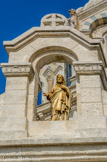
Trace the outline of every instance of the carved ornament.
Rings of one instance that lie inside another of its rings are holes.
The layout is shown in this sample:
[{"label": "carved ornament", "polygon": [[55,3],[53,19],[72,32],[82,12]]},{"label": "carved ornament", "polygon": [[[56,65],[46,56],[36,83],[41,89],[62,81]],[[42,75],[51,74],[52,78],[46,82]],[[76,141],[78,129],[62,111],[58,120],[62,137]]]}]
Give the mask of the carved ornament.
[{"label": "carved ornament", "polygon": [[31,79],[33,75],[33,73],[34,73],[32,68],[31,63],[23,64],[12,64],[5,63],[1,64],[2,71],[6,77],[12,77],[17,76],[15,77],[23,76],[21,77],[26,76],[30,78],[28,79]]}]

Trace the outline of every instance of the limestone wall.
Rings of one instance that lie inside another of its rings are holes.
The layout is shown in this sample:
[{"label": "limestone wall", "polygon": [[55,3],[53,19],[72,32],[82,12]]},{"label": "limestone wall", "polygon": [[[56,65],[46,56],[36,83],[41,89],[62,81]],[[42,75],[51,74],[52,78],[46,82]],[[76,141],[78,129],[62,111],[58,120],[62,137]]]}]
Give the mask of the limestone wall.
[{"label": "limestone wall", "polygon": [[4,93],[0,95],[0,118],[1,118],[3,113],[3,109],[4,101],[5,93]]}]

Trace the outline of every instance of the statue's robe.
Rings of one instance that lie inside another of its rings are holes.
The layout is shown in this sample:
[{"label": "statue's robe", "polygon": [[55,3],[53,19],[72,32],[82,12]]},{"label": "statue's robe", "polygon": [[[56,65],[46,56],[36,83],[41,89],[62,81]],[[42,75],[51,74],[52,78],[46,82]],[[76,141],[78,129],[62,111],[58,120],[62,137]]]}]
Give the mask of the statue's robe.
[{"label": "statue's robe", "polygon": [[51,104],[51,110],[52,118],[50,119],[55,120],[69,120],[69,114],[71,103],[71,94],[68,88],[69,87],[64,86],[67,88],[65,90],[60,87],[60,86],[56,84],[56,86],[52,88],[52,91],[48,93],[48,95],[47,99],[50,100]]}]

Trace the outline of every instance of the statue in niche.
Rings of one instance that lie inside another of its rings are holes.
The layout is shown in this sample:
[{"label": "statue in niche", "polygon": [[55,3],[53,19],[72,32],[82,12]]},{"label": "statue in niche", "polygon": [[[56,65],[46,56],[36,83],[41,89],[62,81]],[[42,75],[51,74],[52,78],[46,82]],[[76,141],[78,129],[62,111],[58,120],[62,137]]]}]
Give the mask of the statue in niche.
[{"label": "statue in niche", "polygon": [[79,21],[78,22],[78,17],[76,11],[77,10],[72,9],[68,11],[70,12],[69,13],[71,17],[68,19],[70,25],[74,28],[78,29]]},{"label": "statue in niche", "polygon": [[69,120],[69,114],[71,102],[71,94],[68,88],[65,84],[64,77],[62,75],[58,74],[56,80],[56,85],[52,88],[51,92],[47,93],[44,93],[44,96],[48,97],[47,98],[51,103],[51,119],[52,121],[61,120]]}]

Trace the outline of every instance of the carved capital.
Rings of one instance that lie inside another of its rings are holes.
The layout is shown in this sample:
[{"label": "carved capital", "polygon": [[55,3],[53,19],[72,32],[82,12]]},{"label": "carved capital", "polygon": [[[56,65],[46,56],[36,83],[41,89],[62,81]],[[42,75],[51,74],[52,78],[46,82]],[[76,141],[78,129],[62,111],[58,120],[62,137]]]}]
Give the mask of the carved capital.
[{"label": "carved capital", "polygon": [[101,79],[105,89],[107,90],[107,78],[105,70],[103,66],[102,62],[98,61],[100,62],[94,62],[96,63],[92,62],[86,62],[88,63],[84,62],[86,63],[75,62],[74,64],[74,68],[76,72],[77,75],[100,75]]},{"label": "carved capital", "polygon": [[96,63],[92,62],[86,62],[88,63],[84,62],[86,63],[80,63],[76,62],[78,63],[75,62],[74,64],[74,68],[77,74],[96,74],[101,73],[102,68],[103,66],[101,62]]},{"label": "carved capital", "polygon": [[26,76],[30,78],[28,79],[31,79],[33,75],[34,72],[33,71],[31,63],[21,64],[15,64],[3,63],[2,65],[1,63],[2,72],[4,73],[5,77],[18,77],[23,76],[21,77]]}]

